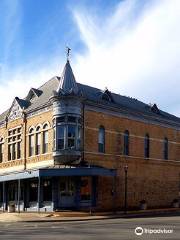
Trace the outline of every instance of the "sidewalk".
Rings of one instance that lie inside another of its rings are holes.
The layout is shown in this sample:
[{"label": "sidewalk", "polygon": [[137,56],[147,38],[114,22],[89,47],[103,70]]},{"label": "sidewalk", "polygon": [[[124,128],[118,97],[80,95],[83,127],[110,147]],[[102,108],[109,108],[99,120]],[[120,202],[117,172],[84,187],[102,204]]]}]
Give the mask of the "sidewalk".
[{"label": "sidewalk", "polygon": [[178,208],[170,208],[166,209],[152,209],[146,210],[128,211],[126,215],[124,212],[115,212],[117,213],[109,212],[98,212],[90,214],[91,213],[86,212],[64,211],[60,212],[48,213],[24,213],[26,212],[20,213],[6,213],[0,212],[0,222],[54,222],[77,221],[98,220],[106,219],[121,218],[129,218],[146,217],[167,216],[175,215],[180,216],[180,209]]}]

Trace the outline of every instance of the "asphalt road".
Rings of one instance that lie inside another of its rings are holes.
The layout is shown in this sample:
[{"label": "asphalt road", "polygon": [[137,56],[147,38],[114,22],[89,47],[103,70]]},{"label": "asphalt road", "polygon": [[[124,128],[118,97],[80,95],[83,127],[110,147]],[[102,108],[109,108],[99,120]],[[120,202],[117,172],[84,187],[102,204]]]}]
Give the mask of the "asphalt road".
[{"label": "asphalt road", "polygon": [[[34,239],[41,240],[51,239],[55,240],[57,239],[68,240],[104,240],[108,239],[113,240],[121,240],[151,239],[174,239],[180,239],[180,217],[170,216],[172,217],[136,218],[127,219],[121,218],[117,219],[95,220],[86,221],[66,222],[48,222],[28,223],[24,222],[10,223],[0,223],[0,239],[3,240],[17,240],[25,239],[28,240]],[[137,236],[134,231],[136,227],[142,227],[144,232],[148,230],[145,229],[163,231],[165,230],[174,232],[170,233],[144,233],[141,235]]]}]

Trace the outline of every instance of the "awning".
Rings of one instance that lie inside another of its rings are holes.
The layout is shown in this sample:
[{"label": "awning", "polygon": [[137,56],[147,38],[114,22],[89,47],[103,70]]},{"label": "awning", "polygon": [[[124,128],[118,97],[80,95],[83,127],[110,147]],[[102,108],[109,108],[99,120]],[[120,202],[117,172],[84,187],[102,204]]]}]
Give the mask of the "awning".
[{"label": "awning", "polygon": [[12,173],[11,173],[4,175],[0,175],[0,182],[10,181],[15,180],[22,179],[26,179],[42,177],[50,177],[69,176],[115,176],[116,174],[116,170],[114,169],[109,169],[98,167],[73,167],[71,168],[53,168],[49,169],[49,168],[34,170],[26,170],[22,172]]}]

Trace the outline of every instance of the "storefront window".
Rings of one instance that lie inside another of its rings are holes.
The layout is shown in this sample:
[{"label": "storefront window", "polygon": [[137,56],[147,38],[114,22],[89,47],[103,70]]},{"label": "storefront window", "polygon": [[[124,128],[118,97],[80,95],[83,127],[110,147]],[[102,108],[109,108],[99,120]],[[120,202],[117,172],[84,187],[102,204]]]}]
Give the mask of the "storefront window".
[{"label": "storefront window", "polygon": [[75,184],[72,178],[68,177],[64,177],[66,178],[61,178],[60,185],[60,191],[61,197],[74,196],[75,190]]},{"label": "storefront window", "polygon": [[0,184],[0,203],[4,202],[3,201],[3,186],[1,182]]},{"label": "storefront window", "polygon": [[80,193],[81,199],[82,201],[86,201],[91,199],[91,181],[90,177],[82,177],[81,180],[81,189]]},{"label": "storefront window", "polygon": [[45,179],[43,182],[43,201],[52,201],[52,187],[51,180],[49,179]]},{"label": "storefront window", "polygon": [[29,196],[29,200],[30,202],[37,201],[38,186],[38,185],[37,181],[32,181],[34,182],[30,182]]},{"label": "storefront window", "polygon": [[15,199],[15,195],[16,187],[15,183],[9,183],[8,192],[8,201],[14,201]]}]

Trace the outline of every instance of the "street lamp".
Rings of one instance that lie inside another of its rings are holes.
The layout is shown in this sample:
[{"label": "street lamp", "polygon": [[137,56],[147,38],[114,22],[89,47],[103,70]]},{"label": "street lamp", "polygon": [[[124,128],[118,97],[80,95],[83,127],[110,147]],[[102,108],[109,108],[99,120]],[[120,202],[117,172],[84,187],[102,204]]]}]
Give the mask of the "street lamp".
[{"label": "street lamp", "polygon": [[124,166],[125,180],[124,178],[125,182],[124,195],[124,212],[126,215],[127,211],[127,178],[128,174],[127,176],[128,172],[128,166],[126,165]]}]

